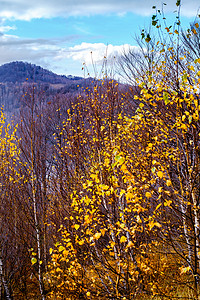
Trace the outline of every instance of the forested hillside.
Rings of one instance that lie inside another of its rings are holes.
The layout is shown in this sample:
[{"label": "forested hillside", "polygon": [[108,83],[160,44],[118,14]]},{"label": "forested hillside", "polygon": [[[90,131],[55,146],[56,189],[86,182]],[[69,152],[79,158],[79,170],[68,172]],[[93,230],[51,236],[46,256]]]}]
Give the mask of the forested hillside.
[{"label": "forested hillside", "polygon": [[[152,16],[152,28],[160,31],[159,40],[148,31],[142,30],[137,50],[131,50],[119,59],[118,65],[121,75],[129,80],[129,85],[121,84],[106,74],[103,79],[90,80],[88,85],[70,94],[55,93],[49,99],[46,92],[39,85],[31,84],[25,88],[18,112],[18,122],[6,125],[5,115],[2,108],[0,120],[0,218],[0,293],[2,299],[70,299],[111,300],[154,299],[189,299],[198,300],[200,296],[200,123],[199,115],[200,107],[200,27],[197,21],[186,31],[181,29],[180,17],[178,13],[174,26],[162,27],[159,22],[159,14]],[[20,68],[23,80],[26,76],[27,64],[15,63],[12,65]],[[63,83],[66,78],[62,77],[59,83],[52,73],[44,72],[53,84]],[[43,71],[37,66],[39,79]]]},{"label": "forested hillside", "polygon": [[40,94],[45,93],[45,95],[47,102],[58,94],[62,95],[71,94],[75,95],[80,89],[91,85],[92,78],[84,78],[76,76],[70,76],[58,75],[52,72],[35,65],[29,63],[16,61],[11,63],[5,64],[0,67],[0,107],[4,106],[4,111],[9,117],[16,113],[22,105],[24,96],[27,91],[34,85],[37,90],[40,91]]},{"label": "forested hillside", "polygon": [[20,82],[24,82],[28,80],[35,83],[42,82],[56,84],[66,84],[71,80],[80,80],[83,78],[76,76],[70,76],[58,75],[39,66],[32,64],[20,61],[15,61],[17,62],[13,62],[5,64],[1,66],[0,67],[0,83],[9,82],[15,83]]}]

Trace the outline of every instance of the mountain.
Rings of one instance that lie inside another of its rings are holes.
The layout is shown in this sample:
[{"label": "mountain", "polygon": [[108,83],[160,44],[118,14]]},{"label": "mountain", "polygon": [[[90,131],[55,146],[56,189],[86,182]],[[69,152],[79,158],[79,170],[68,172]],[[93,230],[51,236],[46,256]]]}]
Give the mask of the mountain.
[{"label": "mountain", "polygon": [[48,70],[36,65],[20,61],[8,63],[0,66],[0,107],[4,106],[4,111],[9,115],[13,114],[21,107],[21,103],[23,96],[32,85],[34,84],[38,91],[44,91],[46,98],[51,98],[57,95],[76,95],[78,91],[83,87],[90,86],[93,79],[91,78],[84,79],[84,78],[76,76],[70,76],[58,75]]},{"label": "mountain", "polygon": [[5,64],[1,66],[0,67],[0,83],[10,82],[15,83],[26,82],[24,81],[39,83],[61,84],[68,84],[70,80],[71,81],[75,81],[83,79],[84,78],[79,77],[59,75],[56,74],[48,70],[30,63],[19,61],[15,61],[17,62],[13,62]]},{"label": "mountain", "polygon": [[[8,117],[16,115],[19,110],[23,107],[24,101],[24,95],[29,94],[34,84],[35,89],[35,93],[41,96],[42,95],[44,103],[60,101],[61,97],[65,103],[71,99],[76,99],[78,95],[84,91],[88,86],[88,88],[93,87],[95,79],[93,78],[84,78],[76,76],[70,76],[58,75],[48,70],[30,63],[19,61],[8,63],[0,66],[0,109],[3,105],[4,111]],[[122,84],[121,89],[122,87],[124,91],[126,87]],[[98,79],[94,84],[99,84]]]}]

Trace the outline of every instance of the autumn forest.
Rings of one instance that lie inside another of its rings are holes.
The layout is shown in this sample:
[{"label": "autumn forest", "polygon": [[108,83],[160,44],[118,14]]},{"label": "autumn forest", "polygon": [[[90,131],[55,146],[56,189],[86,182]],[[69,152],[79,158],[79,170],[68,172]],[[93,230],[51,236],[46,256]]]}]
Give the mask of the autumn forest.
[{"label": "autumn forest", "polygon": [[[25,86],[15,120],[8,116],[3,106],[0,115],[0,291],[1,299],[30,299],[55,300],[59,299],[118,300],[131,300],[200,299],[200,95],[200,25],[198,16],[193,24],[186,30],[181,27],[180,1],[176,1],[177,10],[174,24],[168,27],[162,12],[155,8],[151,20],[151,30],[142,29],[140,36],[136,37],[138,49],[125,52],[116,61],[115,70],[110,70],[105,58],[102,77],[87,79],[87,85],[79,86],[70,93],[54,93],[51,99],[43,87],[31,82]],[[121,82],[113,77],[114,72],[120,73]]]}]

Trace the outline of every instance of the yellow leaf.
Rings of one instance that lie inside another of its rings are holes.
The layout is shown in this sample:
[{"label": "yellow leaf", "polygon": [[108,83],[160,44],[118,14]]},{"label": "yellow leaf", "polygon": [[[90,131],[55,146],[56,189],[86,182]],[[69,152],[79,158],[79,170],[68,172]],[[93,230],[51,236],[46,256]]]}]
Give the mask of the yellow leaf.
[{"label": "yellow leaf", "polygon": [[163,178],[163,172],[162,171],[158,171],[157,174],[159,178]]},{"label": "yellow leaf", "polygon": [[154,222],[153,220],[150,220],[149,225],[150,230],[153,230],[151,229],[155,226],[160,228],[161,227],[163,226],[159,223],[158,222]]},{"label": "yellow leaf", "polygon": [[166,182],[167,186],[171,186],[171,180],[167,180]]},{"label": "yellow leaf", "polygon": [[189,66],[189,69],[193,71],[195,71],[194,67],[193,66]]},{"label": "yellow leaf", "polygon": [[153,195],[149,192],[146,192],[145,196],[148,198],[149,198]]},{"label": "yellow leaf", "polygon": [[59,246],[58,252],[59,251],[60,252],[66,249],[62,246]]},{"label": "yellow leaf", "polygon": [[154,226],[154,223],[152,219],[149,223],[149,227],[151,231]]},{"label": "yellow leaf", "polygon": [[126,242],[127,240],[128,239],[124,236],[123,235],[120,239],[120,243]]},{"label": "yellow leaf", "polygon": [[[104,162],[104,164],[107,168],[110,164],[110,161],[107,157]],[[105,126],[100,126],[103,127]]]},{"label": "yellow leaf", "polygon": [[149,148],[152,148],[153,146],[152,142],[151,144],[150,142],[148,145]]},{"label": "yellow leaf", "polygon": [[32,265],[34,265],[37,261],[37,260],[34,256],[31,260]]},{"label": "yellow leaf", "polygon": [[124,163],[121,167],[121,171],[123,171],[123,172],[127,170],[126,165]]},{"label": "yellow leaf", "polygon": [[164,206],[170,206],[172,202],[171,200],[167,200],[164,202]]},{"label": "yellow leaf", "polygon": [[162,204],[161,202],[160,204],[158,204],[155,210],[159,209]]},{"label": "yellow leaf", "polygon": [[113,242],[110,243],[112,248],[113,247],[115,246],[115,242],[111,241]]},{"label": "yellow leaf", "polygon": [[127,245],[126,247],[129,248],[134,246],[133,242],[131,240]]},{"label": "yellow leaf", "polygon": [[65,250],[64,250],[62,254],[63,254],[64,258],[65,257],[68,255],[69,251]]},{"label": "yellow leaf", "polygon": [[198,28],[199,28],[199,24],[197,23],[195,23],[195,27]]},{"label": "yellow leaf", "polygon": [[181,127],[183,130],[187,130],[187,128],[186,124],[182,124]]},{"label": "yellow leaf", "polygon": [[58,266],[56,269],[56,272],[63,272],[62,269],[61,270]]},{"label": "yellow leaf", "polygon": [[191,31],[195,34],[197,34],[197,32],[195,28],[194,27]]},{"label": "yellow leaf", "polygon": [[94,239],[98,240],[101,236],[101,232],[98,232],[100,233],[96,233],[94,236]]},{"label": "yellow leaf", "polygon": [[180,268],[180,273],[181,275],[185,273],[186,273],[191,270],[191,267],[189,266],[187,267],[180,267],[179,270]]},{"label": "yellow leaf", "polygon": [[79,245],[83,245],[84,244],[84,240],[80,240],[78,243]]},{"label": "yellow leaf", "polygon": [[137,214],[136,219],[138,223],[142,223],[142,221],[139,215],[138,216]]},{"label": "yellow leaf", "polygon": [[106,230],[106,229],[101,229],[101,233],[104,237]]},{"label": "yellow leaf", "polygon": [[89,224],[90,222],[90,216],[89,215],[85,215],[85,224]]},{"label": "yellow leaf", "polygon": [[154,226],[160,227],[159,228],[163,226],[159,223],[157,221],[156,223],[155,221]]},{"label": "yellow leaf", "polygon": [[75,224],[74,226],[75,230],[78,230],[80,226],[81,225]]}]

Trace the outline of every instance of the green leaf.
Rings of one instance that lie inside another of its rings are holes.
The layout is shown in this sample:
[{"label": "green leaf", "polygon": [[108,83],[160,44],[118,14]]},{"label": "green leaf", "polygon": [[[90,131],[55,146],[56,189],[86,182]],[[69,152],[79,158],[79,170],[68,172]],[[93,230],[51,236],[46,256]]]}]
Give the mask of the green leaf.
[{"label": "green leaf", "polygon": [[148,33],[145,39],[146,42],[149,43],[151,39],[150,35]]},{"label": "green leaf", "polygon": [[34,257],[32,257],[31,262],[33,266],[37,261],[38,260]]},{"label": "green leaf", "polygon": [[187,73],[185,73],[182,77],[182,81],[185,82],[187,79]]},{"label": "green leaf", "polygon": [[115,159],[116,161],[119,165],[123,164],[125,160],[124,157],[119,156],[121,155],[116,155]]},{"label": "green leaf", "polygon": [[166,106],[170,101],[168,95],[168,93],[167,92],[163,92],[163,99],[165,103]]},{"label": "green leaf", "polygon": [[64,250],[66,249],[62,246],[61,245],[58,249],[59,253],[60,252]]}]

